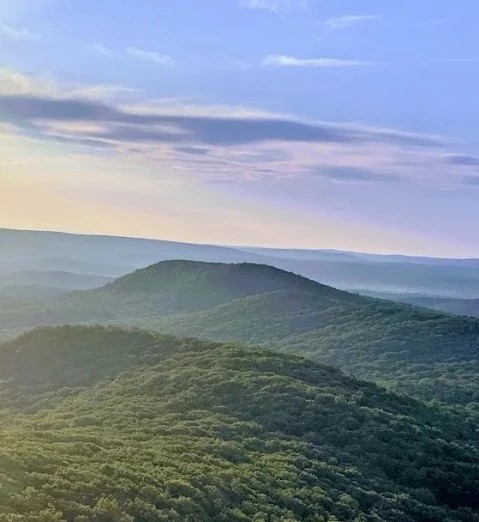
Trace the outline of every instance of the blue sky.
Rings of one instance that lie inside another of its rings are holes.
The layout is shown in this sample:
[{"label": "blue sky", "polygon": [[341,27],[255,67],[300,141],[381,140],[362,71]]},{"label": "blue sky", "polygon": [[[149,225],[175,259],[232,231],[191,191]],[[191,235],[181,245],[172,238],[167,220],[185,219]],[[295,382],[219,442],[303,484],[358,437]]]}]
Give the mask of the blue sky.
[{"label": "blue sky", "polygon": [[479,130],[476,124],[479,113],[479,51],[476,25],[479,3],[434,0],[402,2],[319,0],[140,0],[135,2],[52,0],[0,0],[0,226],[120,234],[216,243],[328,248],[438,255],[479,256]]}]

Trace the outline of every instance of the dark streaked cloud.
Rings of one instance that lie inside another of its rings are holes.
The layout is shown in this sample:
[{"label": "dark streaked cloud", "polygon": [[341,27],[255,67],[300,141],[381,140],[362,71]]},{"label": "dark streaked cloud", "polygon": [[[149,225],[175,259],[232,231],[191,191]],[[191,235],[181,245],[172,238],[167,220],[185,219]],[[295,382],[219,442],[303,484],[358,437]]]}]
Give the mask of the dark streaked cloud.
[{"label": "dark streaked cloud", "polygon": [[210,149],[203,147],[198,147],[190,146],[184,145],[186,146],[181,146],[175,147],[176,151],[181,153],[196,156],[201,156],[205,155],[209,153]]},{"label": "dark streaked cloud", "polygon": [[475,187],[479,188],[479,176],[474,176],[470,175],[472,176],[463,176],[461,179],[462,183],[466,186]]},{"label": "dark streaked cloud", "polygon": [[267,168],[258,168],[254,170],[255,173],[262,174],[273,174],[276,172],[275,169]]},{"label": "dark streaked cloud", "polygon": [[441,140],[432,136],[409,133],[387,129],[372,128],[352,125],[332,124],[304,121],[300,119],[260,115],[254,116],[227,115],[223,116],[191,115],[179,114],[151,110],[147,112],[130,110],[89,99],[71,99],[24,95],[2,95],[0,99],[0,121],[11,123],[27,128],[37,127],[40,131],[39,123],[76,122],[102,124],[102,130],[92,131],[88,136],[93,139],[100,139],[137,142],[141,141],[194,146],[209,145],[224,146],[271,142],[336,143],[368,143],[373,142],[424,147],[440,146]]},{"label": "dark streaked cloud", "polygon": [[352,167],[326,167],[320,166],[309,170],[308,173],[315,176],[326,179],[339,182],[364,182],[368,183],[387,182],[392,182],[397,181],[401,178],[393,174],[384,172],[377,172],[369,170]]},{"label": "dark streaked cloud", "polygon": [[22,123],[41,120],[60,121],[119,121],[121,118],[121,113],[116,109],[105,104],[89,100],[51,98],[38,96],[22,95],[4,95],[0,97],[0,120],[15,123]]},{"label": "dark streaked cloud", "polygon": [[454,157],[446,154],[449,141],[443,137],[361,125],[310,121],[295,116],[277,115],[254,110],[224,106],[179,106],[170,101],[141,101],[136,105],[123,105],[120,98],[108,101],[72,94],[45,93],[41,91],[19,95],[0,94],[0,125],[16,130],[26,138],[38,141],[56,140],[61,143],[81,146],[83,155],[128,155],[136,161],[159,164],[182,177],[193,176],[201,181],[232,180],[239,183],[262,179],[285,179],[306,177],[326,179],[338,183],[390,183],[402,179],[433,183],[442,178],[446,184],[466,186],[460,178],[450,181],[450,168],[445,159]]},{"label": "dark streaked cloud", "polygon": [[454,165],[463,166],[468,166],[479,167],[479,157],[472,156],[467,154],[449,154],[444,157],[446,163]]},{"label": "dark streaked cloud", "polygon": [[135,125],[115,124],[111,124],[101,131],[92,131],[90,134],[93,138],[105,140],[123,142],[166,143],[180,143],[186,140],[188,142],[191,137],[174,128],[165,128],[161,126],[159,128]]}]

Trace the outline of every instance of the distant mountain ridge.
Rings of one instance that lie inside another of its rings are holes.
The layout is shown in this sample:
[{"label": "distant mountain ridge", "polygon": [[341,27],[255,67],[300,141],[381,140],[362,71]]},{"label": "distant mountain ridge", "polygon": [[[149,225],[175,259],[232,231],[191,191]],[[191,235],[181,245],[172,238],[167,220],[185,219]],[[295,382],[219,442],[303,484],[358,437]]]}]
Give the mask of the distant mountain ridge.
[{"label": "distant mountain ridge", "polygon": [[112,277],[85,273],[78,273],[67,271],[26,270],[13,272],[6,275],[0,276],[0,288],[16,286],[24,287],[33,286],[44,286],[61,290],[81,289],[94,288],[105,284],[113,279]]},{"label": "distant mountain ridge", "polygon": [[244,251],[264,255],[274,255],[281,258],[304,259],[322,259],[351,261],[356,260],[381,262],[382,263],[410,263],[415,264],[449,266],[479,267],[479,258],[458,258],[432,257],[415,255],[385,254],[375,254],[371,253],[332,249],[306,249],[282,248],[239,246],[235,247]]},{"label": "distant mountain ridge", "polygon": [[80,268],[83,263],[88,273],[93,273],[92,268],[97,264],[100,275],[119,276],[128,273],[137,268],[168,259],[215,260],[230,261],[247,260],[260,257],[253,254],[248,254],[232,248],[212,245],[203,245],[171,241],[111,236],[72,234],[60,232],[44,232],[0,229],[0,247],[2,254],[0,261],[0,272],[27,270],[35,270],[35,264],[39,262],[43,270],[63,270],[81,272]]},{"label": "distant mountain ridge", "polygon": [[437,259],[424,257],[366,254],[354,252],[342,252],[329,249],[317,250],[239,247],[192,244],[170,241],[106,236],[80,235],[52,232],[23,231],[0,229],[0,276],[26,270],[43,271],[63,271],[113,277],[124,275],[134,270],[163,260],[184,259],[200,261],[233,263],[246,262],[265,264],[296,273],[328,285],[351,291],[365,290],[379,292],[419,293],[423,295],[465,298],[479,298],[479,259]]}]

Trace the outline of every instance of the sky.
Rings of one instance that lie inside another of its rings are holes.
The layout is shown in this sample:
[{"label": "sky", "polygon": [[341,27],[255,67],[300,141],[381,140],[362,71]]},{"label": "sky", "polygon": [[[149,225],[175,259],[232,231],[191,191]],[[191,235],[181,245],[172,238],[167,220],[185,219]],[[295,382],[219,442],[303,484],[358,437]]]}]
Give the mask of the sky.
[{"label": "sky", "polygon": [[479,40],[477,26],[479,3],[468,0],[403,0],[394,3],[377,0],[139,0],[130,3],[111,0],[0,0],[0,227],[146,237],[203,243],[339,249],[385,253],[479,258]]}]

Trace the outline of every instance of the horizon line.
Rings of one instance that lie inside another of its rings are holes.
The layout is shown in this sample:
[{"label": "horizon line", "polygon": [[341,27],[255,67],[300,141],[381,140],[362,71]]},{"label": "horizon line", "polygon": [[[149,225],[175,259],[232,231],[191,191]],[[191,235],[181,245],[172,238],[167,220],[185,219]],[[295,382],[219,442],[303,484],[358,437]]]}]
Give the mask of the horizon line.
[{"label": "horizon line", "polygon": [[424,259],[450,261],[479,261],[479,253],[477,257],[466,256],[464,257],[455,257],[437,256],[425,254],[412,254],[392,252],[372,252],[323,247],[321,248],[312,248],[288,246],[244,245],[233,245],[225,243],[199,243],[188,241],[184,241],[154,237],[147,237],[109,234],[94,232],[73,232],[61,230],[20,228],[12,228],[0,226],[0,231],[19,232],[42,233],[76,236],[118,239],[125,239],[143,241],[163,242],[199,246],[206,246],[222,248],[231,250],[254,249],[279,250],[285,251],[320,252],[340,253],[377,256],[386,257],[401,257],[415,259]]}]

